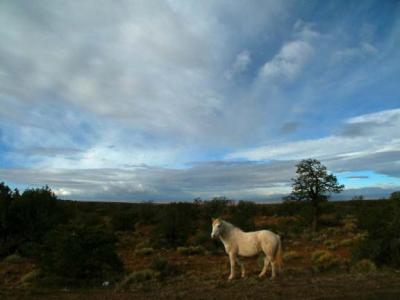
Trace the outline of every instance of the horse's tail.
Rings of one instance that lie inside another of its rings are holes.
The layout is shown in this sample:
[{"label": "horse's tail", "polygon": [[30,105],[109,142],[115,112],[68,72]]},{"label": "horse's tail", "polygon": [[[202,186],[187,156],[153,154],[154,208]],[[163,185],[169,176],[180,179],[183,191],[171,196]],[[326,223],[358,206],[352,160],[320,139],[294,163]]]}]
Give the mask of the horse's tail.
[{"label": "horse's tail", "polygon": [[278,267],[279,272],[283,271],[282,270],[283,262],[282,254],[282,250],[281,239],[279,235],[278,236],[278,246],[276,254],[274,260],[276,264]]}]

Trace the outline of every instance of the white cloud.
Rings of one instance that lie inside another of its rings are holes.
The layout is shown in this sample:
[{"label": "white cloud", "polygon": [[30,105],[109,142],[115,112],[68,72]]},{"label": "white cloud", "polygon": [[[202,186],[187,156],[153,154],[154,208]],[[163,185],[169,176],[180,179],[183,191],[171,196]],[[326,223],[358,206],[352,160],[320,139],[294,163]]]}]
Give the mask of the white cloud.
[{"label": "white cloud", "polygon": [[259,71],[259,76],[262,81],[270,80],[293,81],[300,73],[310,59],[315,50],[313,45],[320,36],[319,32],[313,29],[313,24],[307,23],[301,20],[297,20],[294,25],[292,35],[293,35],[293,39],[284,43],[279,52],[270,60],[264,63],[264,64]]},{"label": "white cloud", "polygon": [[284,80],[294,80],[303,68],[313,52],[313,48],[307,41],[295,40],[297,41],[292,41],[285,44],[277,55],[274,56],[272,60],[269,61],[264,64],[260,71],[260,77],[265,80],[281,79]]},{"label": "white cloud", "polygon": [[357,47],[353,47],[341,49],[334,53],[334,58],[333,58],[335,63],[346,60],[359,59],[364,59],[369,57],[370,56],[378,54],[378,49],[374,46],[371,44],[367,42],[361,42]]},{"label": "white cloud", "polygon": [[251,56],[249,51],[248,50],[244,50],[237,55],[235,60],[231,68],[227,71],[226,71],[225,75],[227,79],[231,79],[234,76],[241,73],[245,72],[251,62]]}]

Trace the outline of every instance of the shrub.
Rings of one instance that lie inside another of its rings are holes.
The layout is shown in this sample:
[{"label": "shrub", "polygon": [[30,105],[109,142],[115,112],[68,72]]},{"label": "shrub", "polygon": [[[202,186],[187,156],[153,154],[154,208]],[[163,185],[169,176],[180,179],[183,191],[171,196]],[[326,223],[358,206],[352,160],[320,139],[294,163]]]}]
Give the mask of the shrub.
[{"label": "shrub", "polygon": [[357,220],[354,216],[350,215],[348,215],[341,221],[342,227],[343,225],[343,230],[346,232],[354,232],[357,228]]},{"label": "shrub", "polygon": [[283,254],[283,260],[286,261],[293,260],[301,258],[301,256],[298,252],[294,251],[288,251]]},{"label": "shrub", "polygon": [[392,193],[391,192],[390,199],[391,200],[399,201],[400,199],[400,191],[397,191]]},{"label": "shrub", "polygon": [[191,241],[193,241],[193,244],[199,245],[203,245],[209,243],[211,239],[210,237],[210,233],[204,230],[198,230],[198,231],[195,235]]},{"label": "shrub", "polygon": [[155,249],[148,247],[144,247],[146,248],[141,248],[136,250],[135,253],[139,255],[147,256],[153,254],[154,250]]},{"label": "shrub", "polygon": [[4,262],[12,264],[16,264],[21,262],[22,260],[21,256],[17,254],[12,254],[8,256],[4,259]]},{"label": "shrub", "polygon": [[400,227],[400,202],[392,199],[385,203],[385,200],[380,200],[382,205],[374,207],[366,207],[359,211],[358,214],[359,222],[361,229],[366,230],[368,234],[360,237],[359,241],[357,242],[352,250],[353,259],[357,261],[361,259],[368,259],[379,265],[388,265],[396,268],[400,267],[400,231],[398,230]]},{"label": "shrub", "polygon": [[176,276],[182,273],[178,266],[169,262],[167,259],[159,257],[158,257],[153,260],[153,261],[151,265],[151,268],[160,274],[160,279],[164,279],[164,278]]},{"label": "shrub", "polygon": [[137,214],[135,211],[123,209],[121,209],[114,213],[111,220],[112,229],[116,231],[134,231],[136,222],[137,222],[138,218]]},{"label": "shrub", "polygon": [[205,251],[204,247],[200,246],[191,246],[187,247],[179,247],[177,248],[177,252],[182,255],[201,255],[205,253]]},{"label": "shrub", "polygon": [[123,287],[127,287],[131,284],[134,283],[138,283],[152,280],[156,280],[160,275],[159,273],[151,269],[144,269],[137,271],[133,272],[126,277],[122,282],[120,286]]},{"label": "shrub", "polygon": [[253,217],[257,211],[257,207],[255,203],[254,202],[246,201],[239,201],[237,205],[233,207],[232,206],[233,210],[232,223],[236,226],[240,228],[245,231],[249,231],[254,230],[255,225],[254,227]]},{"label": "shrub", "polygon": [[361,273],[368,273],[376,271],[377,268],[376,267],[375,262],[374,264],[371,260],[365,259],[363,259],[359,261],[350,269],[354,272]]},{"label": "shrub", "polygon": [[158,207],[151,202],[144,202],[139,204],[138,205],[138,221],[143,224],[153,224],[157,222],[157,215],[156,211]]},{"label": "shrub", "polygon": [[350,238],[345,239],[341,240],[338,244],[338,246],[347,247],[351,246],[354,242],[354,240]]},{"label": "shrub", "polygon": [[65,221],[65,213],[61,208],[56,196],[47,186],[39,189],[26,189],[21,196],[17,190],[13,194],[8,187],[1,183],[0,186],[0,256],[4,256],[17,251],[23,255],[27,256],[34,257],[39,253],[38,245],[42,244],[44,236],[57,225]]},{"label": "shrub", "polygon": [[158,242],[161,244],[156,246],[174,247],[185,245],[189,236],[189,235],[193,233],[196,227],[195,228],[196,213],[194,204],[181,202],[179,203],[174,203],[166,204],[160,212],[159,219],[159,223],[157,229],[159,236]]},{"label": "shrub", "polygon": [[202,209],[203,215],[205,219],[209,220],[213,217],[219,217],[223,215],[226,215],[229,211],[230,206],[232,205],[233,201],[223,196],[219,197],[215,197],[209,201],[205,201],[202,203],[203,205]]},{"label": "shrub", "polygon": [[22,276],[20,280],[20,284],[23,288],[24,287],[31,285],[40,275],[40,271],[38,270],[33,270]]},{"label": "shrub", "polygon": [[312,254],[311,259],[313,263],[313,267],[315,271],[321,271],[330,270],[339,267],[341,263],[339,259],[332,253],[329,251],[321,250],[317,250]]},{"label": "shrub", "polygon": [[341,228],[330,227],[323,230],[325,231],[322,232],[326,233],[329,236],[336,236],[340,234],[341,234],[342,231]]},{"label": "shrub", "polygon": [[324,244],[329,250],[334,250],[336,249],[338,245],[336,244],[334,240],[326,240],[325,239]]},{"label": "shrub", "polygon": [[42,248],[42,254],[40,257],[39,264],[43,272],[48,275],[64,278],[74,281],[83,280],[81,281],[94,282],[103,279],[108,279],[116,277],[123,269],[122,263],[117,255],[115,251],[115,245],[116,239],[113,234],[99,227],[91,227],[80,224],[69,224],[67,225],[59,226],[48,235]]}]

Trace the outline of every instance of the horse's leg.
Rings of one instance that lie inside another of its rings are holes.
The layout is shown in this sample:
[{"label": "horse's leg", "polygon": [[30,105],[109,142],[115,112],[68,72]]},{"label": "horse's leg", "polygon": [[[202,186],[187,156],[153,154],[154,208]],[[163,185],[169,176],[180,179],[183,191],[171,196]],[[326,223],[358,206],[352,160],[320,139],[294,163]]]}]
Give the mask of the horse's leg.
[{"label": "horse's leg", "polygon": [[272,273],[271,276],[271,280],[275,279],[276,275],[275,268],[275,263],[272,259],[271,261],[271,269]]},{"label": "horse's leg", "polygon": [[241,277],[244,278],[246,276],[245,269],[243,262],[240,261],[239,257],[236,257],[236,261],[239,266],[240,266],[241,270]]},{"label": "horse's leg", "polygon": [[266,273],[268,269],[268,267],[271,262],[271,260],[268,254],[265,254],[264,261],[263,269],[262,270],[259,275],[259,277],[263,277]]},{"label": "horse's leg", "polygon": [[236,255],[232,252],[229,253],[230,267],[230,275],[228,279],[228,280],[232,280],[234,278],[235,274],[236,257],[235,257]]}]

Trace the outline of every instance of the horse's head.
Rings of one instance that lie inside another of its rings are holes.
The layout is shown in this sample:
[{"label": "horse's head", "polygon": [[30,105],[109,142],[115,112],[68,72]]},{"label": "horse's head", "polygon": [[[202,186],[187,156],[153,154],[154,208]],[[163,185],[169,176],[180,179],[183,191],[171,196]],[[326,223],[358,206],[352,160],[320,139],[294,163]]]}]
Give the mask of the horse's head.
[{"label": "horse's head", "polygon": [[219,218],[214,219],[213,217],[212,222],[212,227],[211,238],[217,238],[221,235],[222,229],[222,220]]}]

